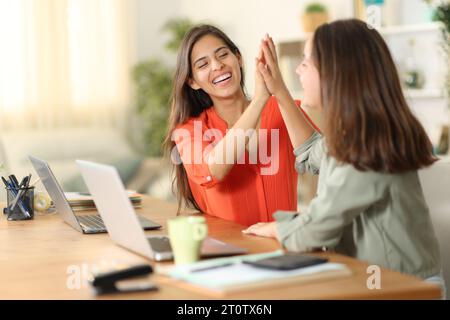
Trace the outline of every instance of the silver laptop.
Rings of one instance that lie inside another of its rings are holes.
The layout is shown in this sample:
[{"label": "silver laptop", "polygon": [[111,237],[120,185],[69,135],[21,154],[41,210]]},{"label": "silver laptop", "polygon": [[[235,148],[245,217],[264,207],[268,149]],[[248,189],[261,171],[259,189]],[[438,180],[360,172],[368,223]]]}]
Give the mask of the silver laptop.
[{"label": "silver laptop", "polygon": [[[147,237],[139,226],[139,223],[133,208],[126,194],[126,191],[115,167],[86,161],[76,160],[85,182],[95,202],[96,206],[104,221],[110,236],[114,242],[123,247],[148,258],[158,261],[169,260],[173,259],[169,238],[166,236],[153,236]],[[234,255],[246,253],[247,250],[231,245],[210,237],[207,237],[203,242],[201,253],[202,257],[210,257]]]},{"label": "silver laptop", "polygon": [[[63,219],[67,223],[75,229],[85,234],[105,233],[107,230],[100,215],[76,215],[67,200],[63,191],[47,162],[44,161],[32,156],[28,156],[35,170],[39,176],[50,197],[54,203],[58,213]],[[139,216],[139,222],[142,228],[149,230],[161,228],[161,225],[143,217]]]}]

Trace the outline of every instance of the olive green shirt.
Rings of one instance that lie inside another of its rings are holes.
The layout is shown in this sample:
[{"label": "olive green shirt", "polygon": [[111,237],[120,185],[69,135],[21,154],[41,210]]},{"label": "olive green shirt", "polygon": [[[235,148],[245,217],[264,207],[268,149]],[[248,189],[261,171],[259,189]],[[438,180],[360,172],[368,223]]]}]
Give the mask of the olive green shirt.
[{"label": "olive green shirt", "polygon": [[285,211],[278,211],[273,215],[277,222],[278,239],[289,251],[309,251],[324,247],[377,265],[424,278],[439,274],[441,266],[438,244],[416,170],[402,174],[387,174],[371,171],[359,171],[349,164],[341,164],[327,154],[324,139],[316,132],[304,144],[294,150],[297,171],[301,174],[307,171],[319,175],[317,195],[311,202],[306,212],[301,214]]}]

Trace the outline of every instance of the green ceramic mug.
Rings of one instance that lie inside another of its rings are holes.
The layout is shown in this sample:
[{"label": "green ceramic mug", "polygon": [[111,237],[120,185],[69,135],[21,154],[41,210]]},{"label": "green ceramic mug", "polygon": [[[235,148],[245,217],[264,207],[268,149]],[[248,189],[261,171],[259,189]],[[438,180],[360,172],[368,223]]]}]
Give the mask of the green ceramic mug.
[{"label": "green ceramic mug", "polygon": [[186,217],[179,217],[168,220],[168,229],[170,242],[176,265],[193,263],[199,260],[201,246],[203,241],[207,235],[208,229],[206,223],[205,218],[200,216],[190,216]]}]

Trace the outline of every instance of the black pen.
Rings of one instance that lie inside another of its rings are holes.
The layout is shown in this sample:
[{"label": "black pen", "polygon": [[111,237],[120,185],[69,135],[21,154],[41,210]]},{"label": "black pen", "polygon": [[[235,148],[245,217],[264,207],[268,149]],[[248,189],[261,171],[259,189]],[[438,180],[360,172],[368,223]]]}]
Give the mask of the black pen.
[{"label": "black pen", "polygon": [[2,176],[3,177],[1,177],[3,182],[7,188],[11,188],[7,180]]},{"label": "black pen", "polygon": [[23,189],[21,190],[19,190],[16,195],[10,206],[10,210],[11,212],[14,211],[15,208],[19,201],[21,201],[20,198],[22,197],[23,193]]},{"label": "black pen", "polygon": [[19,188],[19,183],[16,177],[15,178],[15,174],[14,176],[13,174],[9,176],[10,179],[12,183],[15,188]]},{"label": "black pen", "polygon": [[198,272],[210,270],[218,268],[230,266],[236,263],[224,263],[226,264],[216,265],[208,267],[199,268],[190,270],[190,272]]},{"label": "black pen", "polygon": [[20,189],[25,186],[27,177],[26,175],[22,180],[19,185],[19,189]]},{"label": "black pen", "polygon": [[30,180],[31,178],[31,174],[28,174],[30,175],[24,177],[20,185],[18,186],[21,188],[23,187],[24,189],[28,189]]},{"label": "black pen", "polygon": [[31,179],[32,174],[30,173],[27,177],[27,179],[25,187],[28,188],[29,188],[29,186]]},{"label": "black pen", "polygon": [[12,177],[12,175],[9,175],[8,178],[7,182],[8,181],[11,188],[16,188],[15,183]]},{"label": "black pen", "polygon": [[[1,178],[6,187],[6,189],[11,189],[11,187],[10,187],[8,182],[2,175]],[[8,209],[6,208],[4,208],[3,211],[4,214],[7,214],[8,213]]]}]

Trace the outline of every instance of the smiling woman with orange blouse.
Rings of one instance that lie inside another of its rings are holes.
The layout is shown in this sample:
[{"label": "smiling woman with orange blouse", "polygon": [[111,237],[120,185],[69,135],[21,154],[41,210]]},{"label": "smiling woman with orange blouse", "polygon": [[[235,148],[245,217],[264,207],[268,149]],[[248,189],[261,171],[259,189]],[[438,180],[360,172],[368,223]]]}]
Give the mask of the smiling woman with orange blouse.
[{"label": "smiling woman with orange blouse", "polygon": [[[290,134],[300,122],[304,123],[307,117],[299,106],[299,102],[295,105],[284,103],[271,96],[259,72],[255,72],[255,91],[251,102],[245,97],[241,55],[235,44],[220,30],[210,25],[204,25],[192,28],[184,38],[179,53],[173,88],[171,116],[168,135],[165,142],[166,150],[180,157],[182,163],[175,164],[179,211],[183,204],[224,219],[234,221],[247,226],[259,222],[273,221],[272,214],[278,210],[297,210],[297,174],[295,170],[293,150],[315,130],[312,124],[304,133],[305,137],[300,137]],[[237,133],[247,133],[254,129],[259,137],[257,146],[259,154],[255,162],[251,138],[242,143],[236,141]],[[256,67],[264,64],[261,51],[259,57],[255,59]]]}]

